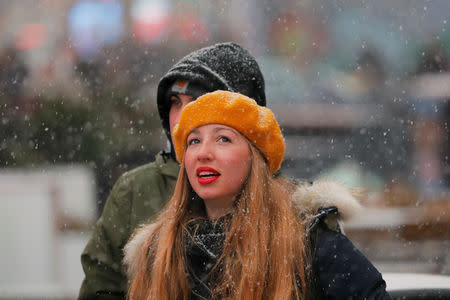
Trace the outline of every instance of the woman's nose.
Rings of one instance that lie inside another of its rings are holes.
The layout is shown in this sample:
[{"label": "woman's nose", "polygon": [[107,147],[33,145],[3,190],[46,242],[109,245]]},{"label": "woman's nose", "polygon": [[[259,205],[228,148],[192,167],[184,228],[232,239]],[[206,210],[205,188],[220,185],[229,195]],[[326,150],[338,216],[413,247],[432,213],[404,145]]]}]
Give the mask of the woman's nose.
[{"label": "woman's nose", "polygon": [[203,142],[199,148],[198,157],[197,157],[199,161],[209,161],[213,159],[213,151],[211,143],[207,142]]}]

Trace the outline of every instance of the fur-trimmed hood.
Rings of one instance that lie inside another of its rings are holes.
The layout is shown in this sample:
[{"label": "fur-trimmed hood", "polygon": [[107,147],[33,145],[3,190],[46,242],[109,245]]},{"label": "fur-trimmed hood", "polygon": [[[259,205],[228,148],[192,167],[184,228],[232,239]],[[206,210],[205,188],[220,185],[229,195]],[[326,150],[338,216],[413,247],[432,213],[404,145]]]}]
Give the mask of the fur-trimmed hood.
[{"label": "fur-trimmed hood", "polygon": [[[336,182],[330,181],[318,181],[311,184],[299,184],[293,195],[293,200],[302,214],[313,215],[321,208],[330,207],[336,207],[338,211],[338,220],[345,220],[359,212],[362,208],[357,199],[359,196],[359,192],[355,190],[350,190]],[[134,233],[124,248],[124,260],[123,262],[126,267],[129,279],[134,276],[139,256],[149,237],[153,235],[155,228],[155,224],[146,224],[136,229]]]},{"label": "fur-trimmed hood", "polygon": [[300,184],[293,194],[293,199],[296,205],[302,213],[311,214],[315,214],[320,208],[331,207],[336,207],[338,210],[338,214],[339,220],[346,220],[360,211],[363,208],[357,199],[361,196],[361,192],[357,189],[351,190],[336,182],[332,181],[318,181],[311,184]]}]

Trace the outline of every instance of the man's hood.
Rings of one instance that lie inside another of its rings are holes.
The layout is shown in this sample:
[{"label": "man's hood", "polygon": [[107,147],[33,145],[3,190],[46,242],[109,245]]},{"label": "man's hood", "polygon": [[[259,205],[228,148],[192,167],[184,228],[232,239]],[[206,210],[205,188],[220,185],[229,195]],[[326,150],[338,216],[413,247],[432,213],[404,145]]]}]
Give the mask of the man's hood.
[{"label": "man's hood", "polygon": [[266,104],[264,79],[257,62],[253,56],[246,50],[237,44],[233,43],[220,43],[209,47],[202,48],[187,55],[174,65],[161,79],[158,86],[157,99],[158,111],[165,131],[170,141],[169,111],[170,109],[170,104],[167,98],[167,91],[176,80],[185,80],[203,87],[206,92],[211,92],[217,90],[226,90],[243,94],[253,99],[260,105],[265,106]]}]

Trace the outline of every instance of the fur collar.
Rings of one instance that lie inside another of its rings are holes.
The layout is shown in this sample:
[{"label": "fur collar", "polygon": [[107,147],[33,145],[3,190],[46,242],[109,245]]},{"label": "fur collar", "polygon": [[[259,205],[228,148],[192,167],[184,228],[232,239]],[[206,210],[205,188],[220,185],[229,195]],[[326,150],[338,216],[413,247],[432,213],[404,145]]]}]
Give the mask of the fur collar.
[{"label": "fur collar", "polygon": [[[299,184],[293,195],[294,201],[296,205],[302,213],[313,215],[321,208],[333,206],[338,208],[339,219],[345,220],[359,212],[362,208],[357,199],[361,194],[356,190],[350,190],[336,182],[330,181],[318,181],[311,184]],[[154,224],[145,224],[137,228],[124,248],[124,260],[123,262],[127,269],[128,278],[133,278],[137,266],[139,262],[140,251],[146,251],[144,247],[148,239],[153,233],[155,229]]]},{"label": "fur collar", "polygon": [[299,210],[308,214],[314,214],[321,208],[330,207],[332,206],[337,207],[339,215],[339,219],[346,220],[359,212],[362,208],[357,198],[361,197],[361,191],[356,189],[351,190],[336,182],[332,181],[318,181],[311,184],[300,184],[293,194],[294,201]]},{"label": "fur collar", "polygon": [[156,227],[154,223],[144,224],[137,228],[131,236],[124,248],[124,253],[123,264],[125,268],[128,278],[133,278],[137,268],[139,264],[139,259],[142,252],[148,250],[144,249],[148,239],[152,236],[154,232]]}]

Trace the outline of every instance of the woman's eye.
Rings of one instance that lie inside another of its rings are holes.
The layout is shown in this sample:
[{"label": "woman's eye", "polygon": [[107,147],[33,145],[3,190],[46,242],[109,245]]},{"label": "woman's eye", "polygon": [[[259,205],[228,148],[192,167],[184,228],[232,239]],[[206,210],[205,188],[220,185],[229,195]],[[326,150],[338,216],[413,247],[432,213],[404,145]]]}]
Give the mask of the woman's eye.
[{"label": "woman's eye", "polygon": [[188,145],[198,144],[200,141],[198,138],[193,138],[188,140]]},{"label": "woman's eye", "polygon": [[227,137],[225,136],[221,136],[220,138],[219,136],[219,141],[222,142],[227,142],[228,143],[232,141]]}]

